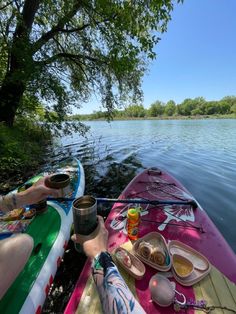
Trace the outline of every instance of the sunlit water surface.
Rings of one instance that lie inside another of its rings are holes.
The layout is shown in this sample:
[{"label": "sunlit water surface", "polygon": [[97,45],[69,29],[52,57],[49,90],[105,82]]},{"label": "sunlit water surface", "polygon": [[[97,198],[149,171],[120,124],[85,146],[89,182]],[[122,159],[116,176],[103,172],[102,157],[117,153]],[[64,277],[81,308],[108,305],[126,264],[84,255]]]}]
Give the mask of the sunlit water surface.
[{"label": "sunlit water surface", "polygon": [[236,253],[236,120],[232,120],[165,120],[117,121],[110,123],[101,121],[85,122],[90,128],[87,138],[83,138],[76,134],[72,136],[66,136],[56,141],[56,147],[51,158],[55,161],[74,155],[82,161],[86,174],[86,193],[107,197],[117,197],[133,177],[147,167],[157,166],[175,176],[195,197],[206,211]]}]

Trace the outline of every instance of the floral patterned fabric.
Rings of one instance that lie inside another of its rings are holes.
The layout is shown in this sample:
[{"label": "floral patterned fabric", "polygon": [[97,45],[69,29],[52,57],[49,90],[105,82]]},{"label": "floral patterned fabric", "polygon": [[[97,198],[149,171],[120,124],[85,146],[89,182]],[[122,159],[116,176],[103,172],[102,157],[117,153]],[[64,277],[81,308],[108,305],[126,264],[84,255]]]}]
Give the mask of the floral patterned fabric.
[{"label": "floral patterned fabric", "polygon": [[146,313],[134,297],[126,284],[124,280],[121,276],[117,268],[112,261],[111,264],[107,269],[99,268],[93,266],[92,269],[93,278],[95,282],[99,295],[104,313],[117,313],[122,314],[133,313],[142,314]]}]

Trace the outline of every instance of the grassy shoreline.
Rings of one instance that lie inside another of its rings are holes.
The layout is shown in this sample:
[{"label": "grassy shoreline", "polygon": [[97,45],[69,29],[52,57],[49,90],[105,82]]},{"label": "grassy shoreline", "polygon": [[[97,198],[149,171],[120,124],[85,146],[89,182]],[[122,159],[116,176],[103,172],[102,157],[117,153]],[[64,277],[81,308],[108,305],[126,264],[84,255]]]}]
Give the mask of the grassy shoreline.
[{"label": "grassy shoreline", "polygon": [[[236,119],[236,114],[229,114],[225,115],[211,115],[191,116],[167,116],[147,117],[114,117],[113,116],[112,121],[123,121],[142,120],[202,120],[206,119],[210,120],[219,119]],[[104,118],[92,118],[85,117],[84,119],[82,115],[78,118],[82,121],[106,121],[106,119]]]},{"label": "grassy shoreline", "polygon": [[45,161],[45,149],[51,141],[51,136],[50,132],[46,131],[39,125],[35,124],[30,121],[22,118],[15,123],[14,127],[10,128],[6,127],[4,124],[0,124],[0,194],[4,194],[10,191],[10,190],[23,183],[27,178],[35,173]]}]

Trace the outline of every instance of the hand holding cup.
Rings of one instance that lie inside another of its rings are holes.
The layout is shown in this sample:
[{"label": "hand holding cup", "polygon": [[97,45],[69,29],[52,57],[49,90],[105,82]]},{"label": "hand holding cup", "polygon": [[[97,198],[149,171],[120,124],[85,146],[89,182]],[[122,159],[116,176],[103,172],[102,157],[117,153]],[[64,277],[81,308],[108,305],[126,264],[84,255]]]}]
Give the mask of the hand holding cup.
[{"label": "hand holding cup", "polygon": [[108,232],[106,228],[105,227],[103,219],[101,216],[97,216],[98,220],[98,223],[96,228],[91,234],[87,235],[74,234],[71,239],[76,243],[81,244],[85,253],[88,257],[93,258],[97,255],[103,252],[107,251],[108,236]]}]

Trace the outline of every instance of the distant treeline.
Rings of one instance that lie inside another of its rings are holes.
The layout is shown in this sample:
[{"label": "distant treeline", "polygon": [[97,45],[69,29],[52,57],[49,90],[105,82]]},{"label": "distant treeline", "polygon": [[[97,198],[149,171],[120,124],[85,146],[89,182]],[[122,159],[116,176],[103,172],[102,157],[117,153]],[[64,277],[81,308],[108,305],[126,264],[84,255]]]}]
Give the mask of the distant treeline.
[{"label": "distant treeline", "polygon": [[[193,99],[187,98],[181,104],[176,104],[172,99],[166,103],[159,101],[157,101],[150,105],[150,107],[146,109],[143,105],[131,105],[123,110],[114,110],[113,115],[113,119],[137,118],[160,117],[158,118],[171,117],[185,116],[194,117],[200,116],[219,115],[225,115],[236,114],[236,96],[228,96],[218,101],[207,101],[202,97],[198,97]],[[107,117],[107,113],[103,111],[95,111],[91,114],[79,115],[75,115],[69,118],[83,120],[106,119]]]}]

